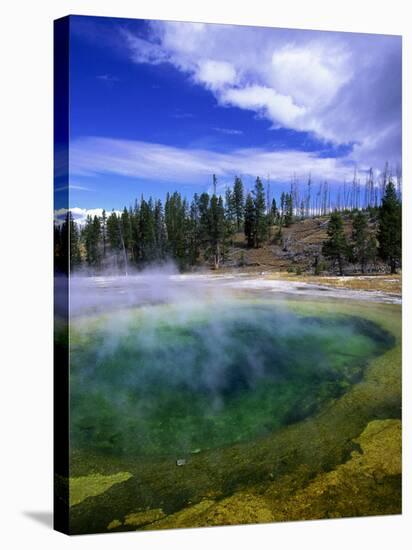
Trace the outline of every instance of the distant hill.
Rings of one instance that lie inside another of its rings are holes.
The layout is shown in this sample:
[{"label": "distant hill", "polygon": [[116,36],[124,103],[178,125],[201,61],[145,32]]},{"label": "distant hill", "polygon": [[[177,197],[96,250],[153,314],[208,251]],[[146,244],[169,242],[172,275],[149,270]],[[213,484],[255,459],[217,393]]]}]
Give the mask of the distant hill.
[{"label": "distant hill", "polygon": [[[314,273],[316,257],[320,263],[321,270],[326,274],[330,273],[329,264],[322,257],[321,251],[323,242],[327,237],[327,228],[329,215],[295,221],[288,227],[282,227],[282,235],[280,239],[276,237],[278,230],[277,226],[271,227],[271,240],[259,248],[247,248],[243,232],[237,233],[233,239],[233,245],[229,246],[226,254],[225,261],[221,266],[220,270],[231,270],[239,268],[245,271],[293,271]],[[349,240],[352,230],[352,220],[350,214],[343,215],[345,233]],[[378,260],[373,271],[383,272],[388,269]],[[369,227],[372,232],[376,232],[376,220],[370,218]],[[346,267],[348,272],[357,271],[357,266],[350,265]]]}]

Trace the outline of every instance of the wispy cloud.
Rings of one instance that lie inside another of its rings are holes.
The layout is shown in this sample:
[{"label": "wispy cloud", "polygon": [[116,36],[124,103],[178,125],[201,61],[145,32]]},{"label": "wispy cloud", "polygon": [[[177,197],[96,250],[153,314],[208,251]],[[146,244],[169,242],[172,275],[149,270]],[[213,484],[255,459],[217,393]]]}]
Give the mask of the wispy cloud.
[{"label": "wispy cloud", "polygon": [[[350,159],[321,157],[314,153],[285,149],[273,151],[259,148],[241,148],[225,153],[195,148],[180,148],[161,144],[96,137],[76,139],[71,145],[70,164],[70,173],[76,176],[95,176],[107,174],[144,179],[148,181],[158,181],[179,183],[206,184],[213,173],[223,178],[231,178],[238,174],[254,177],[258,176],[265,177],[269,175],[273,181],[288,182],[293,174],[300,178],[307,178],[309,173],[316,179],[335,181],[342,181],[351,177],[353,173],[353,163]],[[367,167],[358,166],[360,170]]]},{"label": "wispy cloud", "polygon": [[228,128],[214,127],[213,130],[227,135],[241,135],[243,134],[243,130]]},{"label": "wispy cloud", "polygon": [[117,82],[120,80],[118,77],[110,74],[100,74],[102,75],[97,75],[97,79],[110,84]]},{"label": "wispy cloud", "polygon": [[86,191],[90,191],[90,188],[83,186],[75,184],[69,184],[71,185],[67,185],[56,188],[55,191],[58,192],[66,191],[71,189],[73,190]]},{"label": "wispy cloud", "polygon": [[210,91],[220,106],[230,106],[252,111],[271,122],[273,128],[283,127],[313,133],[319,138],[339,144],[356,143],[356,155],[360,162],[367,164],[383,163],[387,160],[395,164],[401,160],[401,37],[390,36],[291,30],[191,23],[154,21],[149,23],[149,32],[145,38],[123,29],[121,33],[131,60],[136,63],[162,64],[168,62],[194,82]]},{"label": "wispy cloud", "polygon": [[181,119],[190,119],[194,118],[194,114],[189,112],[185,112],[178,110],[173,111],[170,115],[172,118]]}]

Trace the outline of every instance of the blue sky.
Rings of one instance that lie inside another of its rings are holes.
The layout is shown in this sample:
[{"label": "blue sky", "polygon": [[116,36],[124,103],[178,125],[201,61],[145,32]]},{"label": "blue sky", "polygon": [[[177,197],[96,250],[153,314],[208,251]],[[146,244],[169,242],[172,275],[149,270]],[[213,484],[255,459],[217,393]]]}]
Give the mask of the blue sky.
[{"label": "blue sky", "polygon": [[[310,174],[315,184],[325,179],[335,186],[352,178],[355,165],[360,179],[371,166],[377,176],[387,160],[395,170],[401,161],[401,38],[392,36],[291,30],[249,27],[72,16],[70,20],[70,169],[68,182],[59,181],[58,188],[69,187],[70,205],[80,219],[88,211],[120,209],[142,195],[164,198],[167,191],[178,190],[190,198],[194,192],[210,191],[213,172],[218,176],[218,190],[223,191],[239,174],[248,188],[257,176],[269,181],[274,195],[289,187],[292,176],[304,183]],[[60,198],[64,193],[56,191],[56,208],[61,207]]]}]

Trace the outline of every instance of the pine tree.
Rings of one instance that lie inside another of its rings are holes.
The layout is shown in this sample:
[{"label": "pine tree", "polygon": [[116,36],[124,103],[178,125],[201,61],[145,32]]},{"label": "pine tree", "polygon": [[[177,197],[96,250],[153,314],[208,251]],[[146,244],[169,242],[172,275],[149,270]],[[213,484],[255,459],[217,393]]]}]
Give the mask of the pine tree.
[{"label": "pine tree", "polygon": [[132,247],[132,228],[130,216],[129,212],[125,206],[119,220],[119,232],[121,244],[122,258],[122,268],[127,276],[128,272],[129,256],[129,251]]},{"label": "pine tree", "polygon": [[365,253],[366,259],[366,263],[375,265],[378,254],[378,243],[376,238],[372,233],[368,238],[367,240]]},{"label": "pine tree", "polygon": [[360,263],[361,268],[361,272],[365,274],[365,269],[368,259],[368,255],[371,253],[370,246],[371,245],[367,229],[368,227],[368,220],[366,214],[359,210],[354,217],[353,222],[352,234],[351,236],[352,244],[351,251],[352,261]]},{"label": "pine tree", "polygon": [[119,226],[119,222],[117,214],[113,210],[107,220],[107,237],[108,243],[112,251],[116,253],[121,247],[121,243]]},{"label": "pine tree", "polygon": [[167,197],[165,208],[165,221],[167,230],[168,242],[168,253],[177,263],[181,270],[187,266],[189,260],[188,247],[187,224],[188,212],[188,206],[186,200],[182,200],[180,193],[175,192],[173,195]]},{"label": "pine tree", "polygon": [[238,177],[236,177],[234,182],[233,195],[234,208],[236,217],[237,231],[240,231],[244,218],[244,192],[242,180]]},{"label": "pine tree", "polygon": [[225,194],[225,210],[224,214],[225,218],[225,241],[233,244],[233,237],[236,232],[238,225],[238,221],[237,217],[235,200],[234,195],[230,188],[227,188]]},{"label": "pine tree", "polygon": [[66,223],[68,223],[69,229],[70,253],[70,269],[72,270],[81,265],[80,240],[80,233],[77,225],[73,218],[71,211],[69,211],[67,215],[67,219]]},{"label": "pine tree", "polygon": [[284,196],[284,208],[283,206],[284,214],[284,224],[287,228],[288,227],[290,226],[293,220],[293,203],[292,194],[286,193]]},{"label": "pine tree", "polygon": [[268,211],[266,215],[267,239],[270,240],[271,238],[273,225],[276,223],[276,203],[275,199],[273,199],[270,205],[268,203]]},{"label": "pine tree", "polygon": [[401,233],[402,217],[402,211],[401,204],[397,196],[394,183],[390,180],[386,186],[385,191],[379,211],[377,240],[379,244],[378,252],[380,257],[389,264],[391,273],[396,273],[397,267],[401,265],[402,247],[402,237]]},{"label": "pine tree", "polygon": [[56,273],[68,275],[69,269],[69,220],[66,214],[66,218],[60,226],[56,224],[54,227],[54,266]]},{"label": "pine tree", "polygon": [[[112,211],[107,220],[107,242],[110,249],[110,258],[112,262],[114,262],[116,268],[125,268],[124,262],[123,240],[121,232],[121,221],[116,212]],[[107,257],[107,251],[106,254]]]},{"label": "pine tree", "polygon": [[155,248],[156,244],[155,229],[155,225],[153,203],[152,199],[146,200],[142,197],[140,204],[139,233],[141,260],[144,263],[150,263],[155,257]]},{"label": "pine tree", "polygon": [[279,215],[279,210],[278,212],[277,204],[275,198],[273,198],[271,208],[271,212],[273,217],[274,223],[277,223]]},{"label": "pine tree", "polygon": [[101,235],[101,230],[100,219],[97,215],[92,218],[89,214],[86,219],[86,224],[84,230],[84,237],[86,253],[86,258],[87,264],[91,267],[97,268],[100,267],[101,259],[100,241]]},{"label": "pine tree", "polygon": [[190,210],[188,226],[188,244],[189,264],[192,266],[196,265],[199,257],[200,251],[200,222],[199,201],[199,197],[196,192],[193,197],[192,201],[190,205]]},{"label": "pine tree", "polygon": [[139,263],[141,256],[140,237],[139,233],[140,221],[140,205],[136,199],[134,206],[130,215],[131,221],[131,241],[132,259],[135,264]]},{"label": "pine tree", "polygon": [[103,258],[104,260],[106,256],[107,236],[107,217],[105,209],[103,209],[102,213],[101,222],[101,226],[102,242],[103,250],[102,252]]},{"label": "pine tree", "polygon": [[348,246],[344,230],[342,217],[339,212],[336,211],[331,214],[327,231],[328,239],[323,243],[322,252],[325,257],[338,264],[339,273],[342,277],[343,273],[343,262],[348,250]]},{"label": "pine tree", "polygon": [[208,238],[210,230],[210,221],[209,208],[210,198],[207,193],[202,193],[199,198],[198,208],[199,210],[199,236],[200,242],[202,246],[207,246]]},{"label": "pine tree", "polygon": [[157,200],[155,204],[154,213],[154,220],[155,242],[155,258],[162,261],[165,257],[166,251],[166,245],[167,237],[164,216],[162,204],[160,200]]},{"label": "pine tree", "polygon": [[132,232],[131,222],[129,212],[125,206],[121,215],[121,234],[123,238],[124,244],[126,250],[129,250],[130,244],[131,244]]},{"label": "pine tree", "polygon": [[254,244],[258,249],[267,238],[267,230],[266,207],[264,187],[262,182],[259,177],[256,180],[254,191],[254,208],[255,212],[254,217],[255,222],[254,229]]},{"label": "pine tree", "polygon": [[253,247],[255,242],[255,210],[253,198],[250,192],[246,198],[244,217],[244,231],[246,238],[248,247]]},{"label": "pine tree", "polygon": [[209,254],[212,258],[215,269],[219,269],[222,253],[222,248],[224,237],[224,206],[222,197],[216,198],[218,197],[214,194],[210,201],[210,224],[209,247]]}]

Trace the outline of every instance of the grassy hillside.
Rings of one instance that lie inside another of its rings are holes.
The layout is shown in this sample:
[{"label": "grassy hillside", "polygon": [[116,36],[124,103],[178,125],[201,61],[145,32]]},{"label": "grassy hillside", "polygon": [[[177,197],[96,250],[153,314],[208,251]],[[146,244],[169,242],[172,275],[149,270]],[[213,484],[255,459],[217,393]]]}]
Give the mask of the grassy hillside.
[{"label": "grassy hillside", "polygon": [[[278,226],[271,227],[271,239],[259,248],[247,248],[244,235],[241,231],[234,236],[233,243],[229,246],[224,263],[220,269],[228,269],[241,268],[245,271],[267,271],[304,273],[313,274],[316,257],[320,263],[321,271],[325,274],[332,274],[329,263],[322,258],[321,250],[323,242],[327,237],[327,228],[329,216],[318,217],[295,221],[288,227],[283,227],[281,239],[277,238]],[[345,232],[349,241],[352,230],[352,220],[350,215],[343,216]],[[386,271],[385,266],[378,261],[371,271],[381,273]],[[376,231],[376,224],[374,220],[370,220],[369,227],[372,233]],[[348,273],[357,272],[356,266],[348,265],[347,269]]]}]

